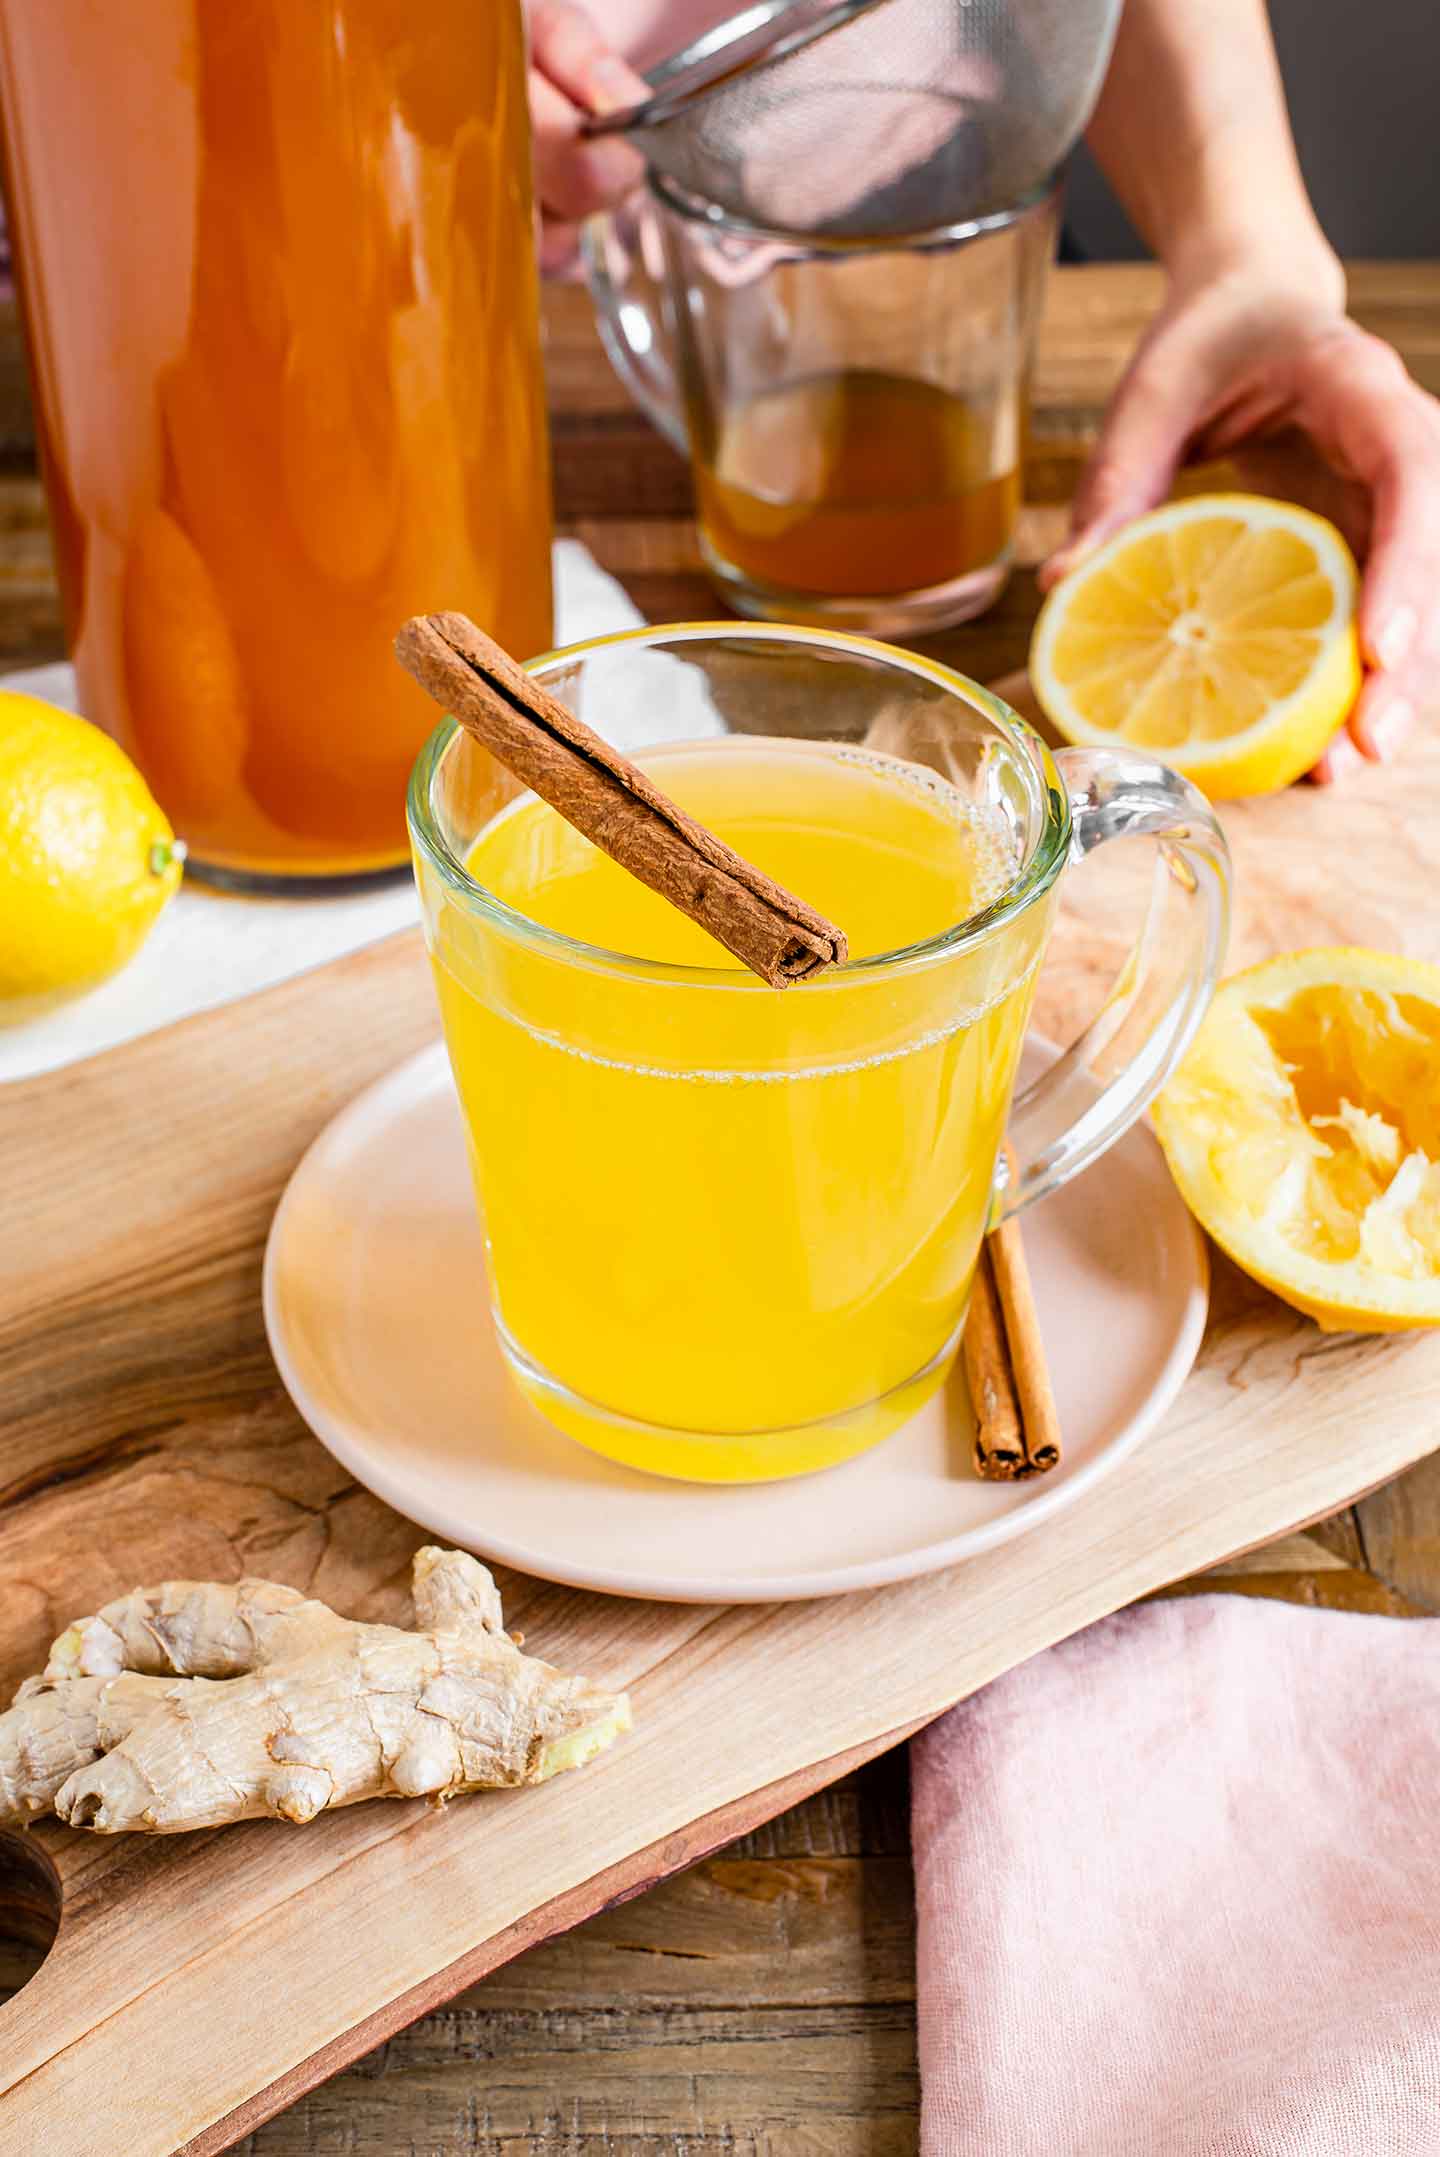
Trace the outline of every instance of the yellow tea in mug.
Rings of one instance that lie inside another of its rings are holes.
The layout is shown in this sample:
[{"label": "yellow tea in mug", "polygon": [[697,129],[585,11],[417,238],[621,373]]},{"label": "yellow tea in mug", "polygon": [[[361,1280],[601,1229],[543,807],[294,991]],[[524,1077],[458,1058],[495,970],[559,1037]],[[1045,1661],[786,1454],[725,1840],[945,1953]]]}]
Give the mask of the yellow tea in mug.
[{"label": "yellow tea in mug", "polygon": [[[1034,904],[973,945],[918,953],[895,967],[863,963],[943,937],[1013,885],[1020,865],[1008,822],[921,767],[835,744],[742,736],[648,752],[644,768],[688,811],[847,931],[851,965],[782,994],[757,981],[705,934],[527,793],[504,810],[476,838],[467,865],[478,884],[535,928],[448,906],[434,924],[433,947],[447,1039],[466,1121],[501,1334],[521,1383],[551,1420],[597,1450],[657,1473],[721,1481],[801,1473],[849,1457],[902,1423],[946,1374],[965,1308],[1050,907]],[[619,969],[576,944],[641,962]]]}]

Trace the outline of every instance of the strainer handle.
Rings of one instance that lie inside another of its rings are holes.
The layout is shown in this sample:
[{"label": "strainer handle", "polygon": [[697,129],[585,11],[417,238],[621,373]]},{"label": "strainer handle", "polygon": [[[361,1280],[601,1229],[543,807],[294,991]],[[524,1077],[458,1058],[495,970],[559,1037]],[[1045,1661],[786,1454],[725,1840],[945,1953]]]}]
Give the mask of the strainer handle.
[{"label": "strainer handle", "polygon": [[646,215],[641,196],[613,211],[589,217],[581,231],[581,257],[602,340],[614,369],[641,410],[682,455],[688,455],[688,440],[674,367],[673,307],[658,252],[662,240],[655,219]]},{"label": "strainer handle", "polygon": [[1208,1007],[1225,955],[1230,913],[1230,858],[1223,831],[1209,804],[1194,786],[1158,761],[1105,749],[1076,748],[1059,751],[1054,759],[1069,795],[1073,828],[1071,865],[1102,845],[1121,838],[1149,838],[1157,850],[1150,899],[1140,932],[1102,1009],[1074,1044],[1014,1102],[1008,1134],[1017,1173],[996,1195],[997,1220],[1051,1192],[1093,1162],[1135,1122],[1174,1070]]}]

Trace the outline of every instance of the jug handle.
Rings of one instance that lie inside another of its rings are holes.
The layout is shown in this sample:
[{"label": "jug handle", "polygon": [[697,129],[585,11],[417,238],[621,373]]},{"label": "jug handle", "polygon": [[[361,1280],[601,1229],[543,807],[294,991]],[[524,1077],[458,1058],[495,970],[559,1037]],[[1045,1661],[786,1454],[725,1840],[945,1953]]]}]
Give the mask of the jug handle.
[{"label": "jug handle", "polygon": [[616,210],[598,213],[586,220],[581,233],[581,258],[603,345],[616,372],[639,407],[661,433],[682,455],[688,455],[688,439],[677,386],[673,313],[661,258],[662,240],[658,225],[641,194]]}]

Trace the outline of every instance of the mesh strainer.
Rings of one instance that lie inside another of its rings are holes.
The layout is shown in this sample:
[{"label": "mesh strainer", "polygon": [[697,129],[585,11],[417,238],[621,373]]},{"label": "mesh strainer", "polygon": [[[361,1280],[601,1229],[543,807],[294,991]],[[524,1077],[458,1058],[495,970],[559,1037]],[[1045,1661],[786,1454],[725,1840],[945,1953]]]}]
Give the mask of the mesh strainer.
[{"label": "mesh strainer", "polygon": [[644,103],[588,122],[587,132],[627,134],[657,172],[731,216],[772,230],[864,238],[890,236],[956,224],[1010,209],[1044,183],[1083,129],[1103,77],[1122,0],[758,0],[647,73],[653,95]]}]

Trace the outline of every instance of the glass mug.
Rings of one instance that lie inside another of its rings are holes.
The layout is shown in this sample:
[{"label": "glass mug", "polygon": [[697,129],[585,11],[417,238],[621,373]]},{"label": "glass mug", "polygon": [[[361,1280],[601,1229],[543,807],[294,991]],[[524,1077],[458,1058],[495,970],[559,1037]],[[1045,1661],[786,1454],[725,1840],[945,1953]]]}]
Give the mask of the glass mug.
[{"label": "glass mug", "polygon": [[[426,932],[485,1231],[495,1324],[518,1386],[553,1424],[603,1455],[656,1473],[706,1481],[772,1480],[832,1465],[868,1448],[905,1422],[944,1379],[955,1354],[982,1233],[1091,1163],[1133,1123],[1177,1062],[1207,1006],[1226,945],[1229,869],[1223,833],[1199,792],[1158,762],[1128,753],[1071,749],[1055,754],[994,695],[937,662],[844,634],[706,623],[635,631],[550,654],[531,671],[591,725],[641,756],[658,781],[748,851],[746,816],[768,835],[760,864],[779,874],[817,820],[842,834],[856,873],[841,896],[793,885],[848,929],[860,957],[780,994],[729,960],[682,916],[663,909],[687,963],[628,955],[622,933],[625,904],[661,905],[511,780],[499,805],[489,758],[451,721],[432,737],[411,778],[410,827]],[[1149,836],[1160,854],[1150,914],[1115,992],[1085,1036],[1011,1104],[1032,995],[1065,865],[1113,838]],[[906,905],[941,854],[961,845],[976,874],[967,912],[898,949]],[[1016,1177],[996,1193],[997,1158],[1008,1135]],[[576,905],[565,928],[553,908],[569,889]],[[547,922],[526,912],[544,887]]]},{"label": "glass mug", "polygon": [[1028,381],[1047,265],[1055,247],[1056,195],[1052,188],[1012,212],[967,225],[881,241],[792,237],[736,223],[652,173],[640,195],[620,213],[591,220],[583,234],[587,275],[608,354],[643,410],[692,463],[701,551],[720,592],[742,615],[910,636],[968,619],[993,602],[1008,576],[1020,498]]},{"label": "glass mug", "polygon": [[552,639],[548,452],[540,366],[520,0],[154,0],[109,7],[92,0],[0,0],[0,78],[6,182],[59,575],[83,708],[132,754],[189,849],[191,873],[247,888],[309,889],[406,864],[405,784],[434,712],[389,651],[395,623],[444,597],[478,616],[515,651],[542,651]]}]

